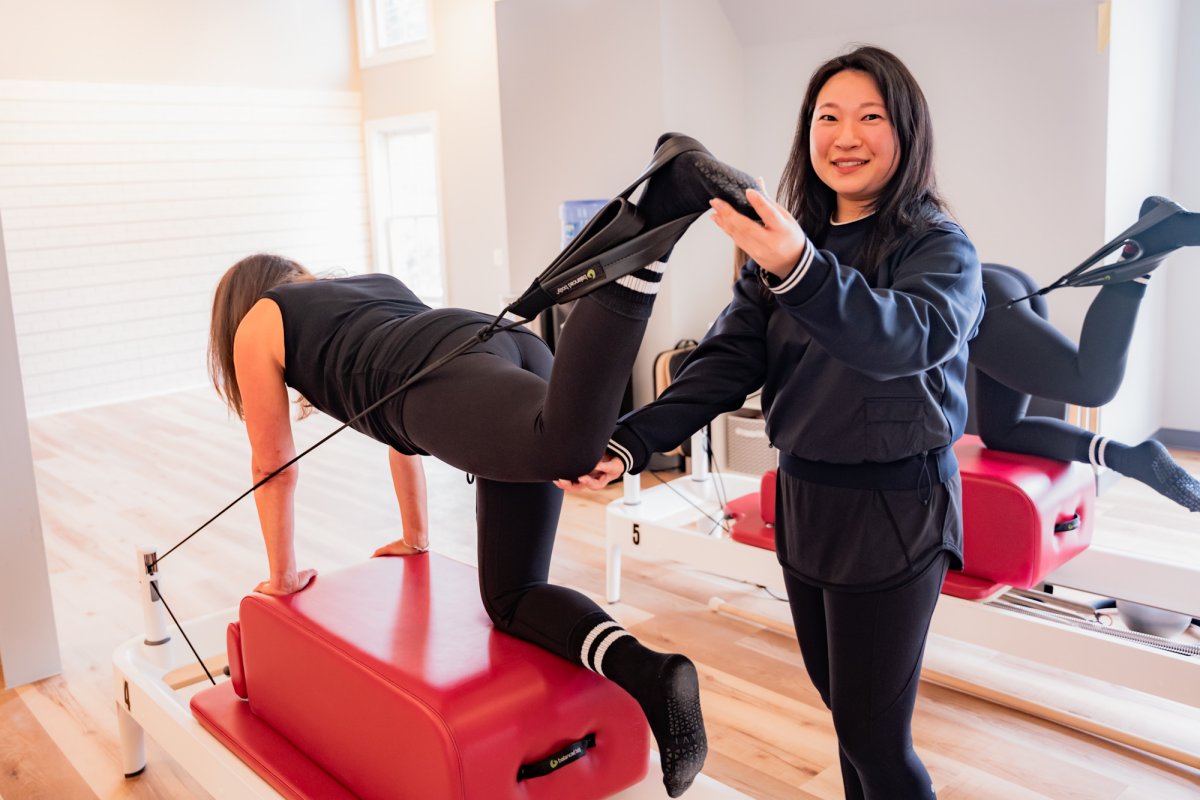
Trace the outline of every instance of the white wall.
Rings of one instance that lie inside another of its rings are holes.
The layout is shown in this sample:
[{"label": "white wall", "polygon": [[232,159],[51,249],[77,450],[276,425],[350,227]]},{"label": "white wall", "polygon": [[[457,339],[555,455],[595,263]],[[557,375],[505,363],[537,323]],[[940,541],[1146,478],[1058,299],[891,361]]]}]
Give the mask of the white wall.
[{"label": "white wall", "polygon": [[0,228],[0,454],[0,508],[4,508],[4,522],[0,527],[0,664],[3,677],[0,688],[16,686],[60,672],[60,662],[28,429],[26,420],[19,359],[8,284],[3,232]]},{"label": "white wall", "polygon": [[[1106,199],[1105,238],[1117,235],[1136,220],[1142,199],[1151,195],[1170,195],[1173,189],[1177,49],[1179,41],[1179,0],[1115,0],[1112,6]],[[1155,272],[1144,300],[1130,348],[1125,379],[1117,396],[1104,410],[1101,420],[1102,432],[1121,440],[1138,442],[1162,426],[1166,372],[1164,360],[1167,304],[1178,269],[1178,264]]]},{"label": "white wall", "polygon": [[[667,129],[683,132],[700,140],[717,158],[740,167],[747,162],[747,130],[750,125],[745,94],[746,76],[743,50],[737,35],[717,0],[663,0],[661,7],[663,123]],[[670,289],[663,305],[669,304],[670,327],[665,331],[668,341],[655,338],[647,349],[657,353],[681,337],[700,338],[727,302],[732,275],[732,246],[728,238],[708,218],[702,218],[691,228],[672,253]],[[665,318],[664,308],[655,312]]]},{"label": "white wall", "polygon": [[[558,0],[504,0],[496,4],[496,16],[511,283],[515,292],[523,291],[558,253],[561,235],[559,204],[572,199],[608,199],[624,189],[640,172],[649,159],[658,136],[664,132],[660,19],[659,3],[642,0],[610,0],[606,2],[563,3]],[[660,314],[654,320],[646,341],[669,339],[671,323]],[[635,390],[640,402],[646,395],[642,375],[649,376],[644,354],[635,370]],[[668,274],[663,292],[671,292],[672,277]]]},{"label": "white wall", "polygon": [[433,0],[434,54],[428,57],[367,68],[361,74],[364,120],[431,112],[437,116],[439,168],[441,183],[445,262],[448,273],[448,304],[492,312],[502,308],[501,298],[509,292],[508,258],[495,25],[495,0]]},{"label": "white wall", "polygon": [[[1200,314],[1195,313],[1200,298],[1200,248],[1187,248],[1171,256],[1166,268],[1157,272],[1151,284],[1158,284],[1163,272],[1167,273],[1166,289],[1155,287],[1157,293],[1166,297],[1164,342],[1165,384],[1162,427],[1195,432],[1200,431],[1200,364],[1196,345],[1200,340]],[[1177,44],[1179,61],[1176,77],[1174,138],[1172,147],[1173,163],[1170,196],[1190,210],[1200,210],[1200,148],[1195,144],[1200,136],[1200,46],[1200,2],[1181,2]]]},{"label": "white wall", "polygon": [[103,2],[0,0],[0,77],[15,80],[225,86],[349,90],[358,89],[358,74],[354,54],[352,0],[209,0],[205,2],[146,0],[107,0]]},{"label": "white wall", "polygon": [[[747,49],[749,116],[752,120],[749,147],[754,168],[763,172],[772,187],[783,169],[808,75],[823,61],[859,43],[877,44],[894,52],[908,65],[925,92],[934,119],[938,181],[953,211],[975,243],[982,260],[1012,264],[1045,283],[1066,271],[1098,246],[1103,237],[1106,56],[1095,53],[1095,8],[1082,3],[1052,6],[1039,13],[1014,16],[997,6],[990,14],[977,8],[971,16],[949,9],[935,20],[916,18],[880,29],[861,25],[852,39],[808,29],[804,38]],[[1088,299],[1061,293],[1049,296],[1055,322],[1071,334],[1077,333]]]},{"label": "white wall", "polygon": [[[512,283],[520,291],[557,255],[561,228],[557,215],[563,200],[613,197],[635,178],[651,156],[656,139],[666,131],[678,131],[697,137],[722,159],[738,164],[745,154],[745,124],[741,94],[743,79],[740,45],[716,0],[618,0],[614,2],[563,3],[552,0],[505,0],[496,6]],[[684,337],[699,337],[728,298],[733,249],[709,221],[701,219],[676,248],[634,371],[635,402],[647,402],[651,395],[651,367],[654,355]]]},{"label": "white wall", "polygon": [[8,262],[29,414],[41,414],[204,384],[204,352],[212,287],[226,266],[259,249],[280,252],[320,269],[336,265],[359,271],[370,266],[359,102],[350,0],[178,3],[121,0],[102,4],[0,2],[0,206],[8,228]]}]

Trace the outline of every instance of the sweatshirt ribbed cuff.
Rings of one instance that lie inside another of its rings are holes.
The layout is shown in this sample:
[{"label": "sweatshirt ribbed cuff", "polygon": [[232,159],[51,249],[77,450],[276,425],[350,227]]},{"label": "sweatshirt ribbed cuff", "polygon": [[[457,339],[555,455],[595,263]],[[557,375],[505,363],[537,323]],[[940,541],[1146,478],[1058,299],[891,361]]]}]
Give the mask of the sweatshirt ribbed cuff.
[{"label": "sweatshirt ribbed cuff", "polygon": [[803,250],[797,263],[786,276],[780,278],[760,267],[759,276],[764,285],[773,293],[778,294],[786,293],[797,286],[807,273],[813,261],[816,250],[811,241],[806,237]]},{"label": "sweatshirt ribbed cuff", "polygon": [[625,429],[618,428],[609,441],[606,448],[607,452],[621,460],[626,473],[635,474],[643,469],[647,460],[645,448],[633,433]]}]

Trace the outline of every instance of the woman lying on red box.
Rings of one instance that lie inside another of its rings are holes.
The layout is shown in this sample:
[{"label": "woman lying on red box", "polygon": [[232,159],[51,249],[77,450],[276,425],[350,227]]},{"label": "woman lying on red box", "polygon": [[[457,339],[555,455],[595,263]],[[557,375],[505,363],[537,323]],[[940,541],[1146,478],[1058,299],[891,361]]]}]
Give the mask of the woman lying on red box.
[{"label": "woman lying on red box", "polygon": [[[576,303],[553,357],[542,340],[521,327],[499,332],[424,377],[351,426],[386,445],[403,523],[403,538],[381,547],[375,555],[410,555],[428,549],[422,455],[432,455],[476,477],[479,572],[483,602],[497,629],[531,642],[613,680],[640,702],[656,739],[669,795],[679,797],[702,767],[707,749],[695,667],[685,656],[650,651],[586,596],[546,580],[563,496],[551,480],[587,470],[605,450],[670,251],[669,246],[620,279],[594,280],[598,287]],[[210,348],[211,371],[217,390],[247,426],[256,481],[270,474],[295,456],[289,412],[289,387],[314,407],[345,423],[427,364],[472,337],[494,320],[491,316],[459,309],[430,309],[396,278],[381,274],[318,280],[298,263],[276,256],[256,254],[237,263],[222,278],[214,299]],[[709,198],[723,194],[736,203],[752,179],[728,170],[704,151],[692,151],[674,158],[652,176],[637,204],[637,214],[647,229],[707,210]],[[316,571],[298,567],[293,540],[293,497],[298,475],[293,465],[254,493],[270,565],[270,577],[257,591],[282,595],[304,589]]]},{"label": "woman lying on red box", "polygon": [[1200,511],[1200,483],[1182,468],[1161,443],[1151,438],[1133,447],[1051,417],[1026,416],[1031,395],[1087,407],[1101,406],[1113,399],[1123,379],[1130,342],[1138,313],[1152,271],[1167,254],[1180,247],[1200,244],[1200,215],[1188,212],[1169,200],[1151,196],[1142,205],[1141,220],[1150,223],[1130,237],[1119,236],[1130,256],[1115,263],[1085,316],[1078,347],[1048,322],[1046,304],[1036,283],[1025,273],[1003,265],[983,264],[983,280],[988,306],[978,335],[970,344],[970,363],[978,369],[972,401],[980,437],[991,448],[1107,467],[1144,483],[1192,512]]}]

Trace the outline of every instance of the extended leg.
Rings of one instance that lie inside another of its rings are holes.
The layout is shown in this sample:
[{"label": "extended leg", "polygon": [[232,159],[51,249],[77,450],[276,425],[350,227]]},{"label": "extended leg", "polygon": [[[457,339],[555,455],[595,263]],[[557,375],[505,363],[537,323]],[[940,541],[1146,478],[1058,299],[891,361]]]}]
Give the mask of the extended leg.
[{"label": "extended leg", "polygon": [[1103,288],[1088,309],[1078,347],[1033,310],[1027,300],[1008,308],[1007,303],[1028,293],[1028,285],[1011,268],[1001,269],[989,264],[983,274],[988,307],[978,335],[970,344],[970,362],[1005,385],[1023,393],[1083,406],[1100,406],[1113,398],[1123,378],[1128,349],[1145,285],[1133,282]]},{"label": "extended leg", "polygon": [[[612,283],[578,302],[567,320],[553,365],[548,348],[529,333],[500,334],[474,352],[459,356],[412,387],[403,400],[403,428],[414,443],[427,452],[469,473],[504,481],[544,481],[585,474],[596,464],[614,427],[624,390],[646,325],[646,315],[639,318],[614,310],[600,301],[600,296],[622,288]],[[457,343],[447,339],[446,349]]]}]

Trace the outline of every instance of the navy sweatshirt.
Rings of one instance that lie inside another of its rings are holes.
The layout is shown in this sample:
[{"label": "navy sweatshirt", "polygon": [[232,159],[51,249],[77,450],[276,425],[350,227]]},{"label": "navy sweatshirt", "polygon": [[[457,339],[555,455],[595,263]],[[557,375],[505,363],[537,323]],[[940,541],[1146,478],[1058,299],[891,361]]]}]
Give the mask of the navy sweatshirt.
[{"label": "navy sweatshirt", "polygon": [[667,390],[656,401],[621,418],[609,447],[632,473],[643,470],[651,453],[672,449],[719,414],[740,408],[749,394],[761,387],[768,439],[781,453],[781,462],[808,464],[806,479],[820,482],[822,464],[835,476],[855,471],[851,465],[864,465],[865,487],[873,481],[871,467],[942,450],[942,480],[957,470],[948,446],[961,436],[966,418],[965,376],[969,339],[975,335],[984,310],[980,266],[973,246],[959,226],[947,218],[894,249],[871,282],[853,265],[875,220],[871,217],[832,228],[819,247],[808,241],[797,266],[781,281],[750,262],[742,271],[731,301]]}]

